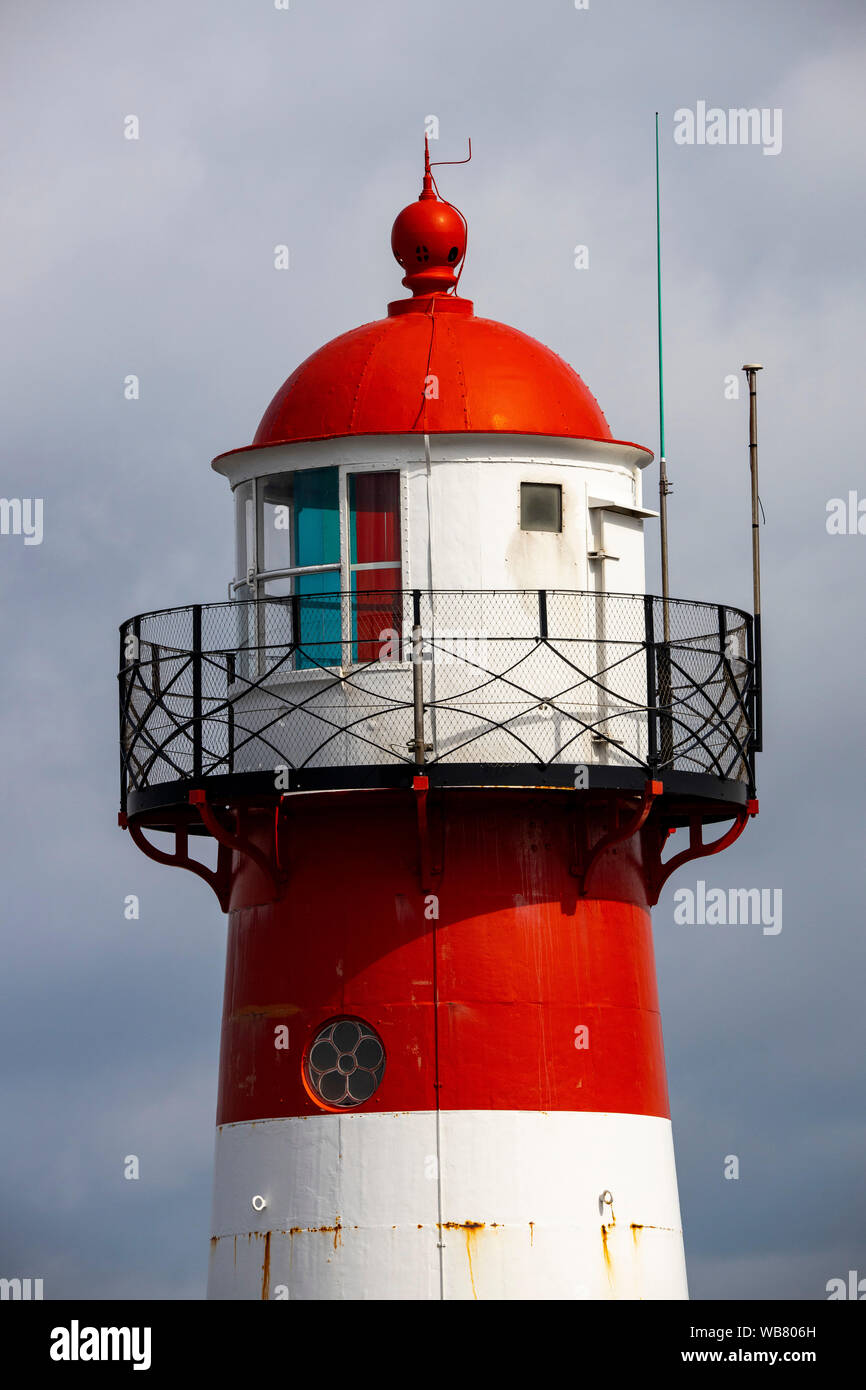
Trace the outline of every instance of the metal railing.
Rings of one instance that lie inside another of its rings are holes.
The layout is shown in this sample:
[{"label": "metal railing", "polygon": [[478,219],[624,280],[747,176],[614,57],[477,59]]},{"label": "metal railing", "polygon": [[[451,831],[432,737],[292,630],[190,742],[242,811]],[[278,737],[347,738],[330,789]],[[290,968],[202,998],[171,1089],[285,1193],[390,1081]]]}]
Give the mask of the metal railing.
[{"label": "metal railing", "polygon": [[121,627],[120,714],[121,799],[124,810],[129,792],[230,774],[317,768],[344,770],[346,786],[353,785],[353,769],[404,765],[415,768],[469,761],[477,765],[609,765],[643,769],[648,775],[691,771],[753,786],[756,688],[752,617],[735,608],[669,599],[670,642],[663,641],[662,599],[651,596],[545,590],[456,592],[391,590],[345,594],[325,592],[170,609],[139,616]]}]

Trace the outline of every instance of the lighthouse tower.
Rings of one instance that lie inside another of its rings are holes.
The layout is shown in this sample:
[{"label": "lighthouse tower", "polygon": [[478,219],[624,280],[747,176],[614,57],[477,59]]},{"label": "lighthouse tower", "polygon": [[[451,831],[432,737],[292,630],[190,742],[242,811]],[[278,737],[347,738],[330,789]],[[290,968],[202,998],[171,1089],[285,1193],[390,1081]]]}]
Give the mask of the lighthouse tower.
[{"label": "lighthouse tower", "polygon": [[751,617],[736,608],[646,595],[641,483],[651,452],[614,437],[596,400],[570,365],[524,333],[482,316],[457,291],[467,241],[464,217],[439,195],[427,162],[420,196],[396,217],[391,240],[407,292],[379,319],[332,340],[295,369],[266,410],[252,443],[213,461],[234,492],[236,567],[228,601],[142,614],[120,628],[121,824],[149,857],[199,874],[228,914],[209,1285],[212,1299],[664,1299],[688,1297],[649,912],[678,866],[731,844],[755,811],[754,758],[758,683]]}]

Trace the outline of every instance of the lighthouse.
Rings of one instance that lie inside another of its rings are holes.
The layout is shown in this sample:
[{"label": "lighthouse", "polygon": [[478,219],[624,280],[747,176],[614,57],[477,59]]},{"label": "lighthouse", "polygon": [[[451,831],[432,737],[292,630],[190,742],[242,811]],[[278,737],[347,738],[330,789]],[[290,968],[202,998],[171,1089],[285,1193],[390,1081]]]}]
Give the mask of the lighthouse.
[{"label": "lighthouse", "polygon": [[151,859],[199,874],[228,916],[208,1296],[215,1299],[683,1299],[688,1295],[650,916],[669,874],[734,842],[757,809],[754,775],[760,689],[752,616],[734,607],[646,594],[642,479],[652,452],[616,437],[583,379],[555,353],[521,331],[480,315],[459,291],[468,233],[463,215],[439,194],[427,155],[420,195],[397,215],[390,240],[406,292],[380,317],[329,342],[294,370],[266,408],[252,442],[213,460],[233,492],[236,562],[227,600],[141,614],[120,627],[121,825]]}]

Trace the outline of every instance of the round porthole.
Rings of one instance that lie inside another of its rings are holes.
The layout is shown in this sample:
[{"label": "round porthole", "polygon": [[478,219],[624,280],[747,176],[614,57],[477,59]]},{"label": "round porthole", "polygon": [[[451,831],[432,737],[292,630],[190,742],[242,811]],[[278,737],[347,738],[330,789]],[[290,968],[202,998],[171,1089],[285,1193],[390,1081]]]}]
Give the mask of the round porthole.
[{"label": "round porthole", "polygon": [[306,1081],[314,1097],[329,1107],[350,1108],[361,1105],[373,1095],[381,1082],[385,1068],[384,1046],[375,1030],[367,1024],[355,1019],[347,1018],[332,1022],[319,1031],[308,1050],[305,1062]]}]

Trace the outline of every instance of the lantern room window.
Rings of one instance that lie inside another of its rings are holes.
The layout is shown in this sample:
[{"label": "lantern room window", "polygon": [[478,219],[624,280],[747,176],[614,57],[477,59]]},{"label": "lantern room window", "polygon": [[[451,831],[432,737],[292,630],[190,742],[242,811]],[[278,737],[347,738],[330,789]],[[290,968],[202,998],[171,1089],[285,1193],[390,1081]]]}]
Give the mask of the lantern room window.
[{"label": "lantern room window", "polygon": [[378,660],[384,644],[394,641],[393,634],[400,632],[402,606],[401,597],[400,521],[399,510],[400,482],[399,473],[374,472],[349,474],[350,549],[353,661],[366,662]]},{"label": "lantern room window", "polygon": [[525,531],[562,532],[562,485],[528,482],[520,484],[520,528]]},{"label": "lantern room window", "polygon": [[263,597],[297,599],[300,649],[295,658],[295,670],[379,660],[385,642],[393,659],[395,653],[394,634],[400,632],[402,620],[402,576],[399,472],[357,472],[328,467],[274,473],[236,487],[236,528],[237,578],[232,588],[238,599]]},{"label": "lantern room window", "polygon": [[339,487],[339,471],[336,467],[277,474],[259,480],[260,573],[265,595],[274,597],[301,596],[298,607],[301,651],[296,658],[297,668],[340,665],[342,640]]}]

